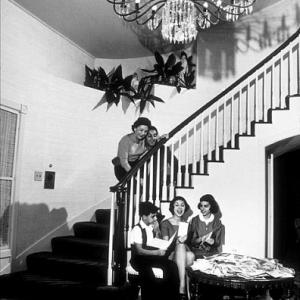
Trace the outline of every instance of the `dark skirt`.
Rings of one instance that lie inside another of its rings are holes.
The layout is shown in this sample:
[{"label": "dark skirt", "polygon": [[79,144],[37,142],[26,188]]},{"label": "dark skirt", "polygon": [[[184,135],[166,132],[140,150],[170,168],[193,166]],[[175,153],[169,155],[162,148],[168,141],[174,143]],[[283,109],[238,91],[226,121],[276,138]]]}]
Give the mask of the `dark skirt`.
[{"label": "dark skirt", "polygon": [[[120,181],[129,173],[120,165],[115,165],[114,167],[114,171],[115,175],[118,180],[119,181]],[[129,165],[133,168],[138,162],[138,160],[137,160],[133,162],[129,162]]]}]

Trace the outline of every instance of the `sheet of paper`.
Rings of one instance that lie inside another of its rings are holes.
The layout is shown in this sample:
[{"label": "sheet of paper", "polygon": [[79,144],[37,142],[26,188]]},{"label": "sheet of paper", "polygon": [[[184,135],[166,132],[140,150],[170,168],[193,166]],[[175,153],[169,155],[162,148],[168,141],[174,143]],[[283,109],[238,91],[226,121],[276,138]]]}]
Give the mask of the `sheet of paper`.
[{"label": "sheet of paper", "polygon": [[188,227],[188,223],[184,222],[179,222],[178,237],[181,237],[187,235]]},{"label": "sheet of paper", "polygon": [[174,234],[168,241],[166,240],[155,238],[154,238],[149,241],[147,241],[147,245],[151,247],[154,247],[163,250],[167,250],[169,246],[170,246],[172,242],[175,237],[176,234]]}]

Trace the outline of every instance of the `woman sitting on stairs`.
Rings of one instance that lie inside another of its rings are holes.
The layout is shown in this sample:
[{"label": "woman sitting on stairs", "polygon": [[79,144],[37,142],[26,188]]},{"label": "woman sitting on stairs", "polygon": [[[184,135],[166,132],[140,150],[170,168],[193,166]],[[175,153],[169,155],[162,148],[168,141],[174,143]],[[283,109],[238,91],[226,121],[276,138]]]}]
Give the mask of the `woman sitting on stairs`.
[{"label": "woman sitting on stairs", "polygon": [[185,243],[187,236],[187,225],[186,228],[186,233],[181,236],[178,235],[179,225],[186,220],[186,213],[191,212],[190,208],[188,204],[184,198],[177,196],[170,203],[169,209],[172,214],[172,217],[163,221],[161,224],[161,234],[164,240],[169,240],[175,233],[177,239],[175,248],[173,252],[169,255],[169,259],[175,261],[177,265],[179,273],[180,284],[179,288],[180,298],[182,299],[186,299],[186,295],[185,274],[185,268],[193,263],[195,257],[188,247]]}]

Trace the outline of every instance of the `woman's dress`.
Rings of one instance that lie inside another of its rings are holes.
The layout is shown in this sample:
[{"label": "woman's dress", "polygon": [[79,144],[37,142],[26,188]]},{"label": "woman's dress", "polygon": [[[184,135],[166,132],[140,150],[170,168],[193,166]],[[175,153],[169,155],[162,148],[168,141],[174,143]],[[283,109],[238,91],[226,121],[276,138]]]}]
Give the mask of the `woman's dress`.
[{"label": "woman's dress", "polygon": [[[220,218],[219,218],[212,214],[209,220],[207,221],[203,218],[202,214],[198,214],[200,215],[194,217],[191,221],[190,225],[189,225],[187,242],[192,252],[194,252],[196,259],[205,256],[210,256],[221,252],[221,248],[224,243],[225,235],[225,228],[222,224]],[[201,238],[205,241],[205,237],[210,237],[215,241],[212,245],[206,242],[200,242],[196,240]]]}]

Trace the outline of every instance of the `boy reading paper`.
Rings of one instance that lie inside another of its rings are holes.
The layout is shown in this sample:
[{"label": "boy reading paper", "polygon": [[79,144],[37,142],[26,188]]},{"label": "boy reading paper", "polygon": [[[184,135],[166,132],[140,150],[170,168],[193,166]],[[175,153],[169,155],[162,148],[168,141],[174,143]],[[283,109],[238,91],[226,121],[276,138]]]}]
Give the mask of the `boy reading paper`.
[{"label": "boy reading paper", "polygon": [[[149,246],[154,237],[153,225],[156,221],[156,215],[159,209],[159,208],[149,202],[142,202],[139,208],[140,220],[138,224],[132,229],[130,237],[131,239],[131,265],[138,271],[141,278],[142,300],[147,300],[170,299],[175,300],[179,299],[179,281],[177,265],[172,261],[170,261],[166,255],[166,250],[164,250]],[[153,271],[153,268],[160,268],[163,272],[163,278],[158,282],[155,278]]]}]

